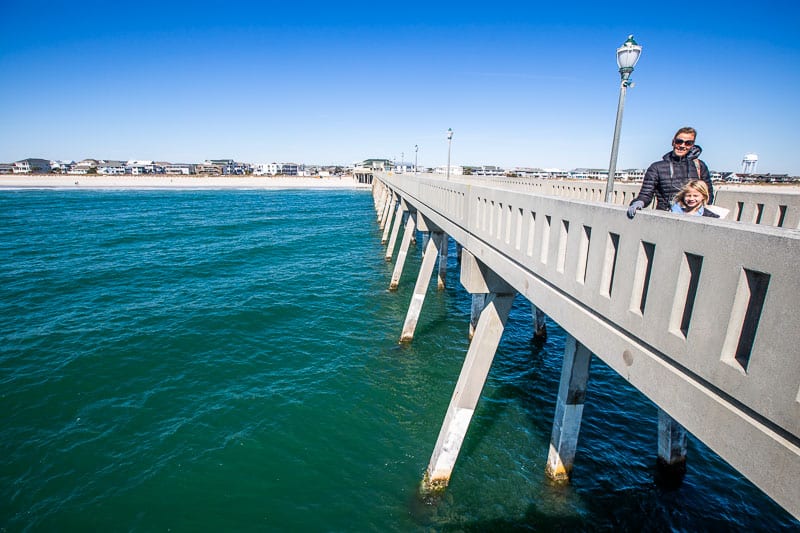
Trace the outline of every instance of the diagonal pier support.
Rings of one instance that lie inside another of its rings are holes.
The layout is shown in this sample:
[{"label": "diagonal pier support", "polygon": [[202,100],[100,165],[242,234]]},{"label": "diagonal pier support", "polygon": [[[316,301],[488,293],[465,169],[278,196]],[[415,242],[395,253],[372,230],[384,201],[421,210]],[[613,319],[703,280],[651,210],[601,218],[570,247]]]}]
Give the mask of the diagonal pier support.
[{"label": "diagonal pier support", "polygon": [[486,294],[486,305],[480,315],[473,340],[470,345],[433,452],[421,486],[422,493],[443,490],[448,484],[461,447],[487,377],[517,291],[464,250],[461,274],[462,283],[467,290]]},{"label": "diagonal pier support", "polygon": [[397,290],[407,256],[409,248],[416,230],[417,213],[409,211],[406,222],[403,237],[401,241],[401,245],[397,255],[397,258],[390,283],[389,290]]},{"label": "diagonal pier support", "polygon": [[408,207],[405,201],[401,199],[399,203],[398,213],[397,213],[390,237],[385,256],[387,262],[391,261],[399,232],[399,230],[408,216]]},{"label": "diagonal pier support", "polygon": [[386,244],[388,240],[389,233],[392,223],[396,209],[397,201],[397,197],[395,193],[391,193],[391,197],[389,201],[385,215],[381,223],[380,227],[383,231],[381,242],[381,244]]},{"label": "diagonal pier support", "polygon": [[580,428],[591,361],[591,352],[573,337],[567,333],[560,385],[558,394],[546,471],[547,476],[551,479],[558,482],[564,482],[568,481],[574,462]]},{"label": "diagonal pier support", "polygon": [[413,339],[414,333],[434,268],[439,255],[438,249],[442,241],[440,230],[433,230],[426,246],[417,280],[402,331],[400,342],[407,342]]}]

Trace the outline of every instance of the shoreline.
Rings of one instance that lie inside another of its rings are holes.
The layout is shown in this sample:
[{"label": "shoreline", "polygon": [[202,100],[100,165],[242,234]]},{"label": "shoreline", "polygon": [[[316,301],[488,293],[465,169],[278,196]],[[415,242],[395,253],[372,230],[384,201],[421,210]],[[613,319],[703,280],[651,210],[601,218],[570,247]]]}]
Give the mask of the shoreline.
[{"label": "shoreline", "polygon": [[331,177],[311,177],[213,176],[149,175],[137,176],[81,175],[46,175],[13,174],[0,176],[0,189],[218,189],[371,189],[371,184],[358,183],[353,176]]}]

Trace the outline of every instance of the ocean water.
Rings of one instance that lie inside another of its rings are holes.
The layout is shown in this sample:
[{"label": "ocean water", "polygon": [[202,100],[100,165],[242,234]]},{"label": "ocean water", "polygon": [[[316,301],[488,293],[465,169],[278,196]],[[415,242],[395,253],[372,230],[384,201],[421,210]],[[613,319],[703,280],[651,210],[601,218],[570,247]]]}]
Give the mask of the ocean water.
[{"label": "ocean water", "polygon": [[789,531],[800,524],[695,439],[690,439],[687,477],[680,490],[660,490],[653,482],[656,445],[656,407],[595,358],[572,481],[564,487],[548,483],[544,473],[564,342],[564,332],[550,322],[547,342],[531,342],[530,304],[518,297],[448,489],[437,499],[421,499],[418,489],[468,346],[469,297],[458,284],[456,252],[451,249],[447,290],[429,291],[413,343],[397,344],[419,262],[419,249],[409,257],[399,291],[387,291],[393,264],[385,263],[371,195],[368,191],[141,191],[3,190],[0,199],[0,531]]}]

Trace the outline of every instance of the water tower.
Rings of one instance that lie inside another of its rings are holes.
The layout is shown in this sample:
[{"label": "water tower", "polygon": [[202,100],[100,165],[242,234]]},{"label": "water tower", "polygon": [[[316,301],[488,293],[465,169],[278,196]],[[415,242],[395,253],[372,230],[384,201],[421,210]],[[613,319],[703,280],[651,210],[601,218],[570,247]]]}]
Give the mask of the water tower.
[{"label": "water tower", "polygon": [[756,168],[758,160],[757,154],[749,153],[744,156],[742,163],[742,174],[753,174],[756,172]]}]

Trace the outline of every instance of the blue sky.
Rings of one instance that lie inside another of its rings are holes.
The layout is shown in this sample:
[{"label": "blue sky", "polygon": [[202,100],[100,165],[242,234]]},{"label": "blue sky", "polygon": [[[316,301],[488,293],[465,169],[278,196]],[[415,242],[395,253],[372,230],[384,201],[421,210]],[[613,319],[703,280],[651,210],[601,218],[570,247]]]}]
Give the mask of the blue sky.
[{"label": "blue sky", "polygon": [[0,162],[32,157],[56,159],[148,159],[187,163],[222,157],[251,162],[291,161],[312,164],[347,164],[370,157],[413,160],[413,145],[419,145],[419,165],[444,165],[447,157],[446,129],[453,128],[452,164],[577,168],[608,168],[619,87],[615,50],[632,32],[643,49],[625,104],[618,168],[645,167],[668,151],[672,133],[684,124],[697,127],[704,160],[715,170],[739,170],[744,153],[758,153],[760,172],[800,174],[800,2],[630,2],[547,2],[325,2],[153,1],[85,2],[0,0],[0,15],[5,22],[0,37]]}]

